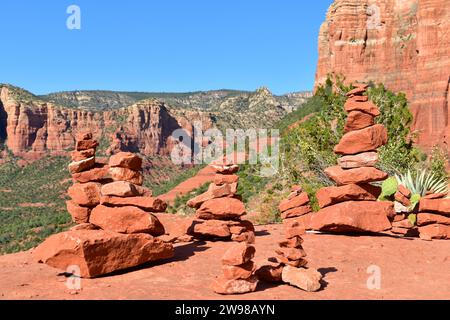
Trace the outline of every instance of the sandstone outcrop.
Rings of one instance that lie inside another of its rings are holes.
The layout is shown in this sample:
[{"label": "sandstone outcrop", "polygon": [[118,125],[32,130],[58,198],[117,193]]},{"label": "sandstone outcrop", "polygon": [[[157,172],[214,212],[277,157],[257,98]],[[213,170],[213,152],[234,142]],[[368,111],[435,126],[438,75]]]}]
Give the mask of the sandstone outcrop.
[{"label": "sandstone outcrop", "polygon": [[448,149],[450,134],[449,117],[450,53],[450,35],[447,31],[450,27],[450,8],[446,0],[414,0],[397,1],[377,0],[368,2],[364,0],[335,0],[329,9],[326,18],[320,29],[318,43],[319,56],[316,77],[316,86],[324,82],[329,73],[343,74],[348,82],[360,81],[382,83],[390,90],[406,93],[414,118],[413,129],[419,133],[417,142],[423,147],[431,148],[438,143]]},{"label": "sandstone outcrop", "polygon": [[[17,99],[7,86],[0,86],[0,130],[5,133],[0,134],[0,140],[6,140],[7,147],[15,155],[30,160],[34,160],[48,153],[55,155],[64,155],[73,147],[78,132],[92,131],[95,139],[103,141],[105,146],[111,146],[105,152],[111,154],[121,151],[139,152],[147,156],[160,155],[169,155],[174,142],[170,137],[173,131],[177,129],[184,129],[187,135],[192,135],[192,123],[197,120],[201,121],[205,129],[211,128],[213,123],[208,113],[199,111],[191,111],[182,113],[170,111],[163,103],[153,99],[144,100],[125,108],[103,111],[92,111],[80,109],[64,108],[45,101]],[[72,156],[75,161],[79,161],[78,154]],[[83,159],[88,159],[86,155],[80,154]]]}]

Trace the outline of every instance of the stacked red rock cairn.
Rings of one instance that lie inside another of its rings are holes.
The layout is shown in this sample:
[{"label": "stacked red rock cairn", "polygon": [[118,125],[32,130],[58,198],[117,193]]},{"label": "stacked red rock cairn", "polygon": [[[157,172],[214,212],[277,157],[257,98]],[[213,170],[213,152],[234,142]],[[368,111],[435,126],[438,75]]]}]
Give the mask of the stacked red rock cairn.
[{"label": "stacked red rock cairn", "polygon": [[388,137],[387,130],[382,124],[375,124],[375,119],[380,113],[378,107],[368,100],[368,96],[364,95],[368,86],[364,84],[356,84],[355,89],[347,93],[348,99],[345,104],[345,109],[348,113],[344,135],[334,150],[336,154],[341,155],[338,161],[339,166],[328,167],[325,171],[329,178],[335,181],[338,186],[323,188],[317,192],[317,197],[321,210],[311,216],[311,225],[314,230],[343,233],[352,232],[379,232],[391,229],[390,219],[394,219],[395,214],[393,202],[381,202],[377,201],[382,189],[369,183],[386,180],[388,175],[374,167],[378,161],[377,149],[387,143]]},{"label": "stacked red rock cairn", "polygon": [[142,187],[143,180],[141,171],[142,159],[131,153],[122,152],[110,157],[109,166],[103,165],[97,166],[95,162],[95,154],[98,143],[92,139],[92,134],[84,134],[76,141],[76,149],[72,154],[73,162],[68,166],[75,183],[68,191],[71,200],[67,202],[67,208],[73,219],[78,224],[69,231],[57,234],[50,237],[32,252],[39,261],[60,269],[65,270],[70,266],[78,266],[80,270],[80,276],[90,278],[133,267],[152,261],[173,257],[173,246],[157,238],[165,233],[164,227],[152,212],[164,212],[167,206],[162,200],[152,197],[149,189]]},{"label": "stacked red rock cairn", "polygon": [[419,205],[419,212],[417,216],[417,224],[419,227],[419,234],[420,238],[425,240],[440,239],[450,239],[450,198],[444,198],[447,194],[430,194],[421,199]]},{"label": "stacked red rock cairn", "polygon": [[305,219],[312,211],[309,198],[307,193],[302,191],[301,186],[295,186],[290,190],[292,191],[288,198],[280,203],[279,207],[282,217],[285,230],[285,240],[279,242],[279,248],[275,251],[276,256],[268,260],[277,264],[275,265],[265,265],[258,269],[256,273],[259,279],[264,281],[277,283],[278,282],[284,282],[310,292],[320,290],[322,275],[316,270],[306,268],[308,262],[305,258],[307,255],[302,245],[306,227]]},{"label": "stacked red rock cairn", "polygon": [[242,243],[235,244],[228,250],[222,258],[222,267],[223,275],[215,280],[213,287],[213,289],[216,293],[225,295],[249,293],[255,291],[258,283],[258,279],[254,274],[256,266],[252,260],[255,254],[255,248],[245,242],[240,242]]},{"label": "stacked red rock cairn", "polygon": [[414,237],[418,235],[417,227],[413,225],[412,221],[408,218],[410,214],[409,211],[410,211],[409,207],[411,206],[411,200],[412,192],[402,185],[399,185],[398,190],[394,196],[394,206],[396,214],[393,219],[391,232],[398,235],[402,235],[408,237]]},{"label": "stacked red rock cairn", "polygon": [[188,201],[187,205],[196,209],[196,213],[195,218],[188,229],[187,233],[195,238],[229,240],[240,242],[254,243],[255,239],[254,226],[250,221],[242,220],[242,216],[246,215],[246,210],[244,204],[241,199],[237,194],[238,182],[239,178],[236,174],[240,168],[235,164],[225,160],[221,161],[217,161],[211,164],[216,172],[213,183],[211,183],[208,190],[204,193]]}]

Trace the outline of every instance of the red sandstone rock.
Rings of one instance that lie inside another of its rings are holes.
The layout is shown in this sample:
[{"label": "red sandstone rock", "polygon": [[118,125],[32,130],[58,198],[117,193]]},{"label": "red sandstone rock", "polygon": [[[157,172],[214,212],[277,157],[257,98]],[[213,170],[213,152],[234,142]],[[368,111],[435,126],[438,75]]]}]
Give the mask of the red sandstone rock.
[{"label": "red sandstone rock", "polygon": [[377,106],[373,103],[369,101],[363,102],[359,102],[352,98],[351,98],[346,101],[346,102],[344,106],[345,110],[350,113],[350,112],[357,111],[363,112],[375,117],[380,115],[380,112]]},{"label": "red sandstone rock", "polygon": [[194,208],[198,209],[204,202],[217,198],[228,197],[234,196],[236,187],[230,184],[223,184],[219,186],[214,185],[216,184],[211,184],[208,190],[204,193],[194,198],[190,199],[187,203],[188,206]]},{"label": "red sandstone rock", "polygon": [[75,162],[70,163],[68,167],[70,173],[73,174],[77,173],[91,169],[95,166],[95,157],[91,157],[91,158],[86,159]]},{"label": "red sandstone rock", "polygon": [[76,224],[88,223],[91,210],[91,208],[83,207],[82,207],[78,205],[72,201],[66,201],[67,212],[68,211],[72,217],[73,222],[78,223]]},{"label": "red sandstone rock", "polygon": [[363,129],[347,133],[343,136],[338,145],[334,148],[334,152],[338,154],[347,155],[352,155],[368,151],[374,151],[378,148],[386,144],[388,140],[388,135],[387,130],[384,126],[380,124],[376,124],[376,125]]},{"label": "red sandstone rock", "polygon": [[392,233],[406,236],[410,231],[410,228],[395,227],[393,226],[391,230]]},{"label": "red sandstone rock", "polygon": [[71,155],[72,161],[76,162],[90,158],[95,156],[95,149],[87,149],[89,150],[75,151],[71,152]]},{"label": "red sandstone rock", "polygon": [[256,239],[255,234],[253,231],[247,231],[240,234],[232,234],[231,239],[233,241],[240,242],[244,242],[250,244],[254,244]]},{"label": "red sandstone rock", "polygon": [[392,227],[399,228],[410,229],[414,227],[415,226],[411,223],[409,219],[405,219],[400,221],[394,222],[392,223]]},{"label": "red sandstone rock", "polygon": [[304,248],[293,248],[281,247],[275,250],[275,252],[279,255],[283,256],[290,260],[298,260],[303,258],[306,257],[306,252],[302,249]]},{"label": "red sandstone rock", "polygon": [[320,189],[316,194],[316,195],[320,208],[322,208],[338,203],[351,200],[355,201],[370,200],[376,201],[381,193],[381,188],[373,186],[369,184],[361,184],[359,185],[353,184],[343,186],[339,187],[328,187]]},{"label": "red sandstone rock", "polygon": [[193,235],[197,237],[216,238],[230,238],[232,234],[231,234],[229,225],[227,221],[215,220],[208,220],[204,221],[200,220],[194,220],[192,225],[188,231],[188,234]]},{"label": "red sandstone rock", "polygon": [[101,164],[95,164],[95,167],[92,169],[78,173],[72,174],[72,177],[74,181],[79,183],[96,182],[100,182],[106,180],[109,176],[109,171],[108,173],[109,168],[108,166]]},{"label": "red sandstone rock", "polygon": [[258,280],[256,276],[252,276],[251,278],[244,280],[228,280],[222,277],[218,278],[214,282],[213,288],[216,293],[224,295],[241,294],[253,292],[255,291],[258,283]]},{"label": "red sandstone rock", "polygon": [[304,224],[297,218],[292,218],[294,219],[287,219],[283,221],[283,222],[285,229],[285,233],[286,239],[292,239],[290,238],[300,237],[307,232]]},{"label": "red sandstone rock", "polygon": [[298,217],[305,215],[312,212],[312,209],[310,205],[305,205],[303,206],[287,210],[281,213],[281,217],[283,220],[286,219]]},{"label": "red sandstone rock", "polygon": [[282,201],[279,206],[280,213],[294,208],[303,206],[309,203],[309,198],[307,193],[305,192],[304,192],[299,195],[291,199],[287,199]]},{"label": "red sandstone rock", "polygon": [[226,252],[222,258],[222,264],[229,266],[237,266],[242,265],[250,261],[254,257],[255,253],[255,248],[245,243],[239,243],[234,245],[228,250]]},{"label": "red sandstone rock", "polygon": [[223,174],[216,174],[214,177],[214,181],[213,181],[215,185],[219,185],[230,184],[235,183],[239,181],[239,176],[238,176],[234,174],[225,175]]},{"label": "red sandstone rock", "polygon": [[398,188],[398,192],[399,192],[405,197],[409,199],[411,196],[411,191],[406,188],[405,186],[401,185],[399,185]]},{"label": "red sandstone rock", "polygon": [[450,216],[445,216],[437,214],[427,213],[419,213],[417,216],[417,225],[419,226],[423,226],[431,224],[435,224],[450,225]]},{"label": "red sandstone rock", "polygon": [[114,181],[126,181],[141,186],[143,183],[143,176],[141,172],[132,170],[130,169],[119,167],[110,167],[109,169],[109,173]]},{"label": "red sandstone rock", "polygon": [[373,167],[378,161],[378,153],[376,152],[364,152],[366,153],[362,153],[354,155],[350,155],[344,156],[338,159],[338,164],[344,169],[350,169],[362,167]]},{"label": "red sandstone rock", "polygon": [[167,203],[162,200],[158,198],[148,197],[125,197],[127,198],[112,196],[102,196],[99,202],[103,205],[116,207],[131,206],[135,206],[145,211],[154,212],[156,213],[165,212],[167,207]]},{"label": "red sandstone rock", "polygon": [[98,205],[100,202],[100,184],[91,182],[87,183],[80,184],[78,183],[71,186],[68,190],[68,194],[72,199],[73,202],[81,206],[92,207]]},{"label": "red sandstone rock", "polygon": [[90,223],[82,223],[70,228],[70,231],[90,230],[99,230],[100,228]]},{"label": "red sandstone rock", "polygon": [[419,211],[422,212],[435,212],[444,215],[450,216],[450,199],[421,199],[420,202],[419,207]]},{"label": "red sandstone rock", "polygon": [[129,182],[123,181],[118,181],[110,183],[109,183],[102,186],[101,190],[101,194],[104,196],[130,197],[140,196],[141,195],[139,191],[136,187],[136,186]]},{"label": "red sandstone rock", "polygon": [[229,280],[233,280],[246,279],[250,278],[256,270],[256,265],[251,261],[239,266],[232,266],[224,265],[222,268],[223,274],[225,279]]},{"label": "red sandstone rock", "polygon": [[243,203],[239,200],[234,198],[217,198],[219,199],[214,199],[204,202],[196,212],[198,218],[207,220],[216,219],[220,220],[235,219],[240,217],[246,214],[245,207]]},{"label": "red sandstone rock", "polygon": [[396,222],[401,221],[405,219],[406,219],[406,214],[396,214],[393,220],[393,222]]},{"label": "red sandstone rock", "polygon": [[95,140],[80,140],[76,142],[76,151],[82,151],[92,149],[96,149],[98,146],[99,145],[97,141]]},{"label": "red sandstone rock", "polygon": [[165,234],[165,231],[163,226],[155,216],[136,207],[129,206],[123,207],[108,207],[100,205],[92,210],[90,217],[90,222],[105,230],[121,233],[131,234],[138,233],[147,233],[153,236],[159,236]]},{"label": "red sandstone rock", "polygon": [[339,185],[358,184],[363,184],[371,182],[380,181],[384,180],[388,178],[388,174],[381,171],[373,167],[364,167],[352,169],[343,169],[339,166],[330,167],[325,169],[325,173],[333,180]]},{"label": "red sandstone rock", "polygon": [[431,200],[436,199],[441,199],[446,197],[448,195],[445,193],[432,193],[434,194],[429,194],[424,197],[423,198],[423,199],[427,199]]},{"label": "red sandstone rock", "polygon": [[120,167],[127,168],[132,170],[137,171],[141,170],[142,166],[142,158],[141,158],[137,155],[130,152],[120,152],[110,157],[109,162],[109,166],[112,167]]},{"label": "red sandstone rock", "polygon": [[391,224],[388,218],[396,216],[392,202],[359,201],[348,201],[324,208],[312,216],[311,223],[314,230],[340,233],[353,232],[381,232],[391,229]]},{"label": "red sandstone rock", "polygon": [[305,267],[308,265],[308,261],[306,259],[290,260],[287,258],[281,255],[277,255],[275,258],[276,262],[284,265],[294,267],[296,268]]},{"label": "red sandstone rock", "polygon": [[351,131],[353,131],[363,129],[374,125],[375,123],[374,116],[371,115],[367,113],[359,111],[353,111],[348,114],[346,123],[344,128],[344,132],[347,133]]},{"label": "red sandstone rock", "polygon": [[223,166],[219,165],[211,165],[211,166],[215,171],[217,173],[224,174],[226,175],[233,174],[239,171],[239,166],[237,165],[227,165]]},{"label": "red sandstone rock", "polygon": [[407,207],[409,207],[411,205],[411,201],[406,197],[399,191],[397,192],[396,192],[394,196],[395,200],[399,202],[403,205]]},{"label": "red sandstone rock", "polygon": [[303,240],[301,237],[297,236],[290,239],[284,240],[278,243],[280,247],[293,248],[297,248],[301,246],[303,242]]},{"label": "red sandstone rock", "polygon": [[354,89],[353,89],[346,94],[347,97],[350,97],[354,95],[361,95],[365,93],[366,89],[367,88],[357,87]]},{"label": "red sandstone rock", "polygon": [[278,283],[282,281],[282,271],[284,266],[282,265],[275,266],[269,265],[265,265],[256,270],[255,275],[262,281],[274,283]]},{"label": "red sandstone rock", "polygon": [[351,97],[353,101],[358,102],[364,102],[368,101],[368,96],[353,96]]},{"label": "red sandstone rock", "polygon": [[163,242],[149,235],[143,234],[125,235],[107,231],[99,230],[79,230],[77,231],[70,231],[52,235],[33,251],[33,256],[39,261],[64,271],[71,265],[75,265],[79,266],[81,272],[80,276],[84,278],[91,278],[96,277],[143,264],[147,262],[169,258],[173,256],[173,246]]},{"label": "red sandstone rock", "polygon": [[317,291],[321,288],[321,284],[322,276],[318,271],[312,269],[308,269],[294,268],[289,266],[283,267],[282,278],[283,282],[284,282],[297,287],[305,291],[312,292]]},{"label": "red sandstone rock", "polygon": [[418,228],[419,230],[419,235],[421,239],[450,239],[450,227],[449,225],[437,224],[432,224],[424,226]]}]

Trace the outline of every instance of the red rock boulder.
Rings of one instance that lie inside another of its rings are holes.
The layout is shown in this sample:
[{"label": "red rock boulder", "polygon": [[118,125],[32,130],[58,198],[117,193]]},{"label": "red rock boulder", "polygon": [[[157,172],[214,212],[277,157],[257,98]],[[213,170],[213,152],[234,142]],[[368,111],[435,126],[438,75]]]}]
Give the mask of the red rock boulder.
[{"label": "red rock boulder", "polygon": [[446,198],[447,199],[422,199],[420,200],[419,209],[420,212],[435,212],[444,215],[450,216],[450,199]]},{"label": "red rock boulder", "polygon": [[327,207],[312,215],[311,221],[311,225],[314,230],[339,233],[356,232],[381,232],[391,229],[391,224],[389,219],[395,216],[394,206],[392,202],[360,201],[348,201]]},{"label": "red rock boulder", "polygon": [[152,261],[171,258],[174,251],[172,245],[146,234],[139,234],[127,235],[101,230],[79,230],[75,231],[70,231],[52,235],[33,251],[33,255],[36,260],[66,272],[68,267],[74,265],[80,267],[80,276],[84,278],[92,278],[133,267]]},{"label": "red rock boulder", "polygon": [[342,202],[349,201],[374,201],[378,198],[381,193],[381,188],[373,186],[369,184],[350,184],[345,186],[335,187],[328,187],[320,189],[316,194],[316,195],[320,208],[323,208],[335,204]]},{"label": "red rock boulder", "polygon": [[348,114],[344,130],[345,133],[352,131],[363,129],[374,125],[375,123],[374,116],[371,115],[367,113],[359,111],[353,111]]},{"label": "red rock boulder", "polygon": [[364,184],[377,181],[382,181],[388,178],[388,174],[373,167],[365,167],[350,169],[343,169],[339,166],[334,166],[328,168],[324,170],[328,177],[335,181],[340,186],[344,185],[353,184]]},{"label": "red rock boulder", "polygon": [[214,199],[204,202],[196,212],[197,218],[208,220],[214,219],[221,220],[233,219],[237,219],[246,214],[245,206],[239,199],[231,198],[217,198],[219,199]]},{"label": "red rock boulder", "polygon": [[376,125],[363,129],[346,133],[342,138],[339,143],[334,149],[335,154],[352,155],[364,152],[370,151],[374,151],[378,148],[386,144],[388,140],[388,135],[387,130],[384,126],[380,124],[376,124]]},{"label": "red rock boulder", "polygon": [[121,167],[130,169],[135,171],[139,171],[142,167],[142,157],[141,159],[138,155],[128,152],[120,152],[110,157],[109,162],[109,166],[112,167]]},{"label": "red rock boulder", "polygon": [[100,203],[100,183],[89,182],[91,183],[84,183],[82,184],[78,183],[71,186],[68,190],[68,194],[72,199],[74,203],[80,206],[90,207],[94,207]]},{"label": "red rock boulder", "polygon": [[159,198],[149,197],[141,197],[143,196],[135,197],[125,197],[127,198],[112,196],[102,196],[99,202],[103,205],[115,207],[134,206],[139,208],[145,211],[157,213],[165,212],[167,207],[167,203]]},{"label": "red rock boulder", "polygon": [[133,206],[119,207],[108,207],[100,205],[92,210],[90,217],[90,223],[98,226],[102,229],[119,233],[131,234],[138,233],[146,233],[155,236],[165,235],[165,230],[162,224],[155,216],[150,213]]}]

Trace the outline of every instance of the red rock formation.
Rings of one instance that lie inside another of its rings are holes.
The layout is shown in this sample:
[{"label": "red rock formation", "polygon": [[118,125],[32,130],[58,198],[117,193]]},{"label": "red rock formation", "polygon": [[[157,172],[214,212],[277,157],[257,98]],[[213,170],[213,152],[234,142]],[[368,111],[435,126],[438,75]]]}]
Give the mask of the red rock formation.
[{"label": "red rock formation", "polygon": [[192,122],[198,120],[202,121],[203,127],[207,129],[212,126],[212,122],[207,113],[188,111],[183,114],[169,111],[162,103],[156,100],[146,100],[125,108],[99,112],[95,112],[78,109],[62,108],[49,103],[35,101],[27,102],[17,102],[12,96],[7,87],[2,87],[0,93],[0,141],[6,140],[6,145],[15,155],[30,159],[36,159],[49,152],[55,155],[65,154],[74,147],[76,132],[90,131],[98,141],[104,141],[103,146],[109,146],[108,153],[114,153],[118,151],[124,151],[139,152],[145,155],[168,155],[174,142],[169,138],[174,130],[182,128],[188,133],[192,132]]},{"label": "red rock formation", "polygon": [[427,149],[440,142],[450,151],[450,118],[449,114],[450,54],[450,7],[447,0],[407,0],[403,1],[385,0],[335,0],[330,7],[325,21],[321,26],[318,43],[319,57],[316,78],[316,86],[324,81],[330,72],[344,74],[347,81],[357,81],[383,83],[391,90],[405,92],[410,102],[411,110],[414,116],[413,129],[419,131],[418,143]]}]

